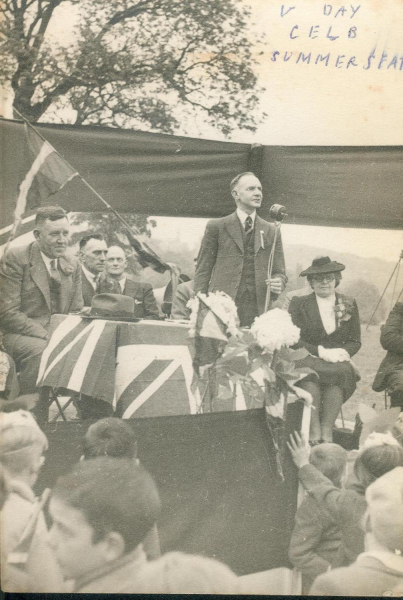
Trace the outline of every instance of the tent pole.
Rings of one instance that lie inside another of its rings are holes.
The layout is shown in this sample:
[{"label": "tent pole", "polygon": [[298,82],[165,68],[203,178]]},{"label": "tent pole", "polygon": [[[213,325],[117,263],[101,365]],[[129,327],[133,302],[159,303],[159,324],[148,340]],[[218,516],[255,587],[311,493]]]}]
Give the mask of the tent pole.
[{"label": "tent pole", "polygon": [[[403,251],[402,251],[398,260],[389,279],[379,300],[373,312],[365,330],[366,331],[367,331],[378,308],[382,300],[391,281],[396,270],[398,270],[400,266],[400,263],[403,258]],[[399,300],[399,298],[402,292],[401,292],[398,297]]]}]

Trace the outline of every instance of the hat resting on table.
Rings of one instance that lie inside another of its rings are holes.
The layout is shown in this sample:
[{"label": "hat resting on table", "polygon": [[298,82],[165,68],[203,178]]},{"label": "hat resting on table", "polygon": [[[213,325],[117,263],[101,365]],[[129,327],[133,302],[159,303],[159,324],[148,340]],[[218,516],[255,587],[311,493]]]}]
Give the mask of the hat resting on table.
[{"label": "hat resting on table", "polygon": [[346,267],[341,263],[335,261],[331,261],[328,256],[314,259],[311,266],[300,273],[300,276],[306,276],[318,274],[323,274],[343,271]]},{"label": "hat resting on table", "polygon": [[134,319],[134,298],[121,294],[104,293],[95,295],[92,297],[90,316],[93,317],[114,318]]}]

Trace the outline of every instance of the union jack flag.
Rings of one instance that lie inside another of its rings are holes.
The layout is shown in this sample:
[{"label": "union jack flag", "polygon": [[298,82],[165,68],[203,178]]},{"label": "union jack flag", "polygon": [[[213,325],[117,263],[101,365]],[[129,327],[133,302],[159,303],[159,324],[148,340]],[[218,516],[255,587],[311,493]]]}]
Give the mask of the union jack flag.
[{"label": "union jack flag", "polygon": [[193,414],[200,412],[200,393],[192,388],[193,370],[191,350],[188,341],[188,327],[184,325],[152,321],[144,321],[137,323],[114,322],[101,320],[85,319],[78,316],[67,316],[59,315],[52,317],[53,333],[42,356],[37,385],[66,389],[104,400],[115,406],[117,416],[124,418]]}]

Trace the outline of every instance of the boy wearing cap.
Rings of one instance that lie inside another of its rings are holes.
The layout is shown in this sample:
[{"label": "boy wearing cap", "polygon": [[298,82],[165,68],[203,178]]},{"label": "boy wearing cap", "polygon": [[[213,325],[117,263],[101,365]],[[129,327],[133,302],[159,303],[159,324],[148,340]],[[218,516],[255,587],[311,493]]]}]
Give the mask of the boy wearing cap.
[{"label": "boy wearing cap", "polygon": [[367,488],[366,497],[368,508],[365,516],[366,544],[366,551],[357,558],[356,562],[348,567],[334,570],[317,578],[311,590],[311,595],[342,596],[391,596],[396,594],[394,590],[402,589],[403,583],[403,467],[399,466],[379,478]]},{"label": "boy wearing cap", "polygon": [[59,570],[48,545],[48,533],[42,509],[32,490],[44,461],[43,453],[48,447],[47,439],[31,414],[26,411],[19,410],[11,413],[1,413],[0,418],[0,464],[6,470],[8,495],[2,510],[0,526],[1,542],[2,590],[12,592],[50,592],[59,591],[62,580]]},{"label": "boy wearing cap", "polygon": [[143,541],[157,520],[160,508],[159,496],[154,482],[149,474],[140,466],[133,465],[133,459],[124,459],[101,457],[79,462],[69,474],[58,479],[51,498],[49,509],[53,524],[50,533],[50,543],[66,580],[74,580],[74,593],[136,593],[136,576],[147,560],[142,547]]}]

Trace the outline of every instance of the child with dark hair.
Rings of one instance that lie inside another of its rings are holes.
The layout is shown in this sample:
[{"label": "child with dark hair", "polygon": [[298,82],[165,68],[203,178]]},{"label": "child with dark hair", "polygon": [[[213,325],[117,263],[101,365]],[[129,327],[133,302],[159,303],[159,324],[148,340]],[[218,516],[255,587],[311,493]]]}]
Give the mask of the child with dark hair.
[{"label": "child with dark hair", "polygon": [[133,464],[133,460],[103,457],[79,462],[69,474],[58,479],[50,501],[49,510],[53,522],[50,534],[50,542],[65,578],[74,581],[74,592],[85,593],[135,593],[135,578],[140,568],[147,560],[141,544],[157,520],[160,509],[159,495],[153,479],[141,466]]},{"label": "child with dark hair", "polygon": [[[329,512],[326,506],[318,501],[316,497],[308,493],[298,508],[295,518],[295,526],[292,534],[289,551],[289,557],[294,566],[302,573],[302,594],[307,594],[315,578],[332,567],[336,559],[341,539],[341,534],[337,521]],[[347,454],[345,449],[335,443],[325,443],[313,447],[311,452],[309,462],[334,484],[337,488],[341,487],[342,479],[346,472]]]},{"label": "child with dark hair", "polygon": [[83,453],[84,459],[97,458],[97,457],[106,456],[118,458],[126,458],[137,459],[137,444],[132,427],[123,420],[113,417],[107,417],[96,422],[89,427],[85,435],[83,442]]},{"label": "child with dark hair", "polygon": [[[137,456],[137,442],[132,428],[128,423],[121,419],[114,417],[107,417],[96,422],[89,427],[84,437],[83,444],[83,459],[86,460],[104,456],[115,458],[123,458],[132,459],[137,466],[139,463]],[[152,560],[161,556],[159,537],[157,525],[155,524],[143,542],[143,546],[148,560]]]},{"label": "child with dark hair", "polygon": [[304,440],[295,432],[290,438],[288,445],[294,461],[299,470],[299,477],[304,487],[317,501],[321,505],[326,507],[330,514],[338,523],[341,534],[341,542],[335,566],[345,566],[351,564],[364,549],[364,532],[361,525],[363,516],[367,508],[365,493],[367,487],[384,474],[399,466],[403,466],[403,448],[398,444],[384,444],[362,449],[358,455],[354,465],[354,473],[356,480],[343,490],[338,488],[313,465],[309,463],[309,450]]}]

